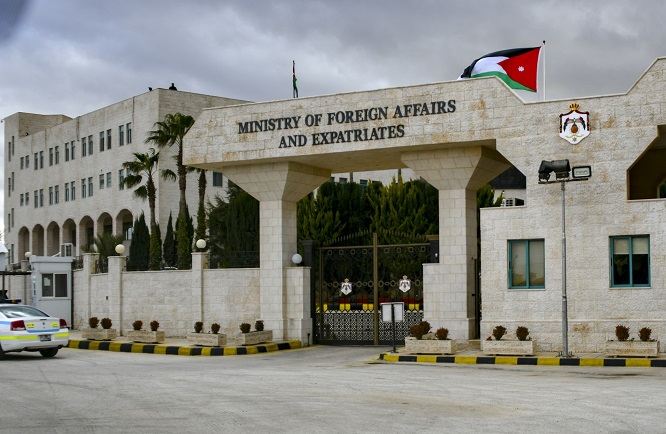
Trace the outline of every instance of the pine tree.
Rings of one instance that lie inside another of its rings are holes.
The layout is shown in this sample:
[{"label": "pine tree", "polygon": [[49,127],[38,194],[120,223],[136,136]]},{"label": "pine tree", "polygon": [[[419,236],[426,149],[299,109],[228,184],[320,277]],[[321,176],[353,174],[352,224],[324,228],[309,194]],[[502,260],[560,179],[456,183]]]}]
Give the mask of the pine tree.
[{"label": "pine tree", "polygon": [[177,262],[176,249],[175,236],[173,228],[172,217],[171,213],[170,213],[163,245],[163,258],[166,266],[170,267],[174,267]]}]

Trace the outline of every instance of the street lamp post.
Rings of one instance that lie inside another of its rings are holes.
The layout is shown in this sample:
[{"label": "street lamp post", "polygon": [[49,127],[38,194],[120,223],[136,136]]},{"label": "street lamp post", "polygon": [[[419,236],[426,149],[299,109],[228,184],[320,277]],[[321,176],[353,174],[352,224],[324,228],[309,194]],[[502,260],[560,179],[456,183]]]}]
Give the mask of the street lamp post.
[{"label": "street lamp post", "polygon": [[[542,161],[539,170],[539,184],[561,183],[562,245],[562,341],[563,345],[562,356],[567,357],[571,356],[568,349],[568,322],[567,301],[566,238],[565,182],[581,181],[588,180],[591,175],[591,166],[578,166],[571,169],[570,167],[569,160],[555,160],[553,161]],[[555,172],[556,178],[554,181],[549,181],[551,172]],[[573,178],[569,178],[571,170],[573,173]]]}]

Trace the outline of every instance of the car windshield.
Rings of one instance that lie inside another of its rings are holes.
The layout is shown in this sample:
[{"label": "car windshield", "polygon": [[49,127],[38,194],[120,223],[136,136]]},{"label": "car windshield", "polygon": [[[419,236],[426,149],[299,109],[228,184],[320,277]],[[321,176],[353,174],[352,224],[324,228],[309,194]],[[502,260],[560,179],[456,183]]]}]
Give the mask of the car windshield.
[{"label": "car windshield", "polygon": [[0,306],[0,314],[4,315],[7,318],[11,318],[38,317],[49,317],[49,315],[35,308],[29,306],[17,305],[9,305],[5,306]]}]

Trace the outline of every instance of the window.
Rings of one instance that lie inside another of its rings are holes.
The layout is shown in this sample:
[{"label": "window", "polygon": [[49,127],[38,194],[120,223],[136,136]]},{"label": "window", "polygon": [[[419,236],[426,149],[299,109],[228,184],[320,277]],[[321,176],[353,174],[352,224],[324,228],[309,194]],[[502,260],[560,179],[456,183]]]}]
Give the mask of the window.
[{"label": "window", "polygon": [[73,181],[69,184],[71,184],[71,199],[73,202],[76,198],[75,191],[75,182]]},{"label": "window", "polygon": [[24,204],[24,196],[21,192],[20,197],[20,206],[23,206]]},{"label": "window", "polygon": [[30,160],[29,155],[26,155],[25,158],[25,168],[28,169],[29,167]]},{"label": "window", "polygon": [[102,152],[105,150],[104,139],[105,141],[104,135],[104,131],[101,131],[99,134],[99,144],[100,152]]},{"label": "window", "polygon": [[222,187],[223,185],[223,174],[220,172],[215,172],[214,170],[213,175],[213,186],[218,187]]},{"label": "window", "polygon": [[65,161],[69,161],[69,142],[65,143]]},{"label": "window", "polygon": [[70,152],[71,160],[74,160],[75,158],[75,141],[72,141],[71,143]]},{"label": "window", "polygon": [[106,188],[111,188],[112,182],[112,176],[111,172],[107,172],[106,175]]},{"label": "window", "polygon": [[24,157],[20,157],[20,169],[22,170],[24,167]]},{"label": "window", "polygon": [[81,140],[82,145],[81,156],[84,157],[87,155],[87,146],[86,137],[83,137]]},{"label": "window", "polygon": [[15,173],[13,172],[11,172],[11,191],[14,191],[15,189]]},{"label": "window", "polygon": [[122,125],[121,124],[118,128],[118,134],[119,146],[124,146],[124,126]]},{"label": "window", "polygon": [[111,129],[108,129],[107,132],[107,145],[106,150],[111,149]]},{"label": "window", "polygon": [[545,262],[544,239],[534,239],[532,240],[509,240],[508,245],[509,271],[508,275],[509,279],[509,288],[516,289],[541,289],[545,288]]},{"label": "window", "polygon": [[39,154],[39,159],[40,165],[39,163],[40,169],[42,169],[44,168],[44,158],[43,151],[40,151]]},{"label": "window", "polygon": [[11,214],[7,214],[7,223],[6,230],[7,232],[11,232],[10,228]]},{"label": "window", "polygon": [[126,132],[127,134],[126,138],[126,142],[127,144],[131,144],[132,142],[132,124],[131,122],[126,124]]},{"label": "window", "polygon": [[68,202],[69,200],[69,183],[65,183],[64,185],[65,197],[65,202]]},{"label": "window", "polygon": [[55,204],[58,204],[59,202],[59,185],[56,185],[54,188],[54,192]]},{"label": "window", "polygon": [[25,195],[25,205],[28,206],[29,204],[29,199],[30,197],[29,192],[26,192]]},{"label": "window", "polygon": [[105,178],[104,174],[100,174],[99,177],[99,188],[100,190],[104,189],[105,183]]},{"label": "window", "polygon": [[53,205],[53,186],[49,187],[49,205]]},{"label": "window", "polygon": [[15,221],[14,216],[15,218],[15,212],[14,208],[11,208],[11,227],[13,228],[15,225]]},{"label": "window", "polygon": [[34,153],[34,170],[37,170],[38,168],[38,161],[39,163],[38,157],[38,153]]},{"label": "window", "polygon": [[93,137],[94,136],[90,135],[88,137],[88,155],[93,155]]},{"label": "window", "polygon": [[87,196],[86,181],[85,177],[84,179],[81,179],[81,182],[82,198],[86,198]]},{"label": "window", "polygon": [[88,180],[88,196],[91,197],[93,196],[93,184],[92,177],[89,177]]},{"label": "window", "polygon": [[610,242],[611,266],[611,287],[646,287],[650,285],[650,268],[649,245],[649,236],[645,235],[640,235],[636,236],[623,236],[611,237]]},{"label": "window", "polygon": [[68,297],[68,275],[63,273],[54,274],[52,273],[42,273],[42,297]]},{"label": "window", "polygon": [[124,179],[124,169],[120,169],[118,174],[119,176],[119,190],[124,190],[124,183],[123,185]]},{"label": "window", "polygon": [[44,201],[44,194],[43,189],[40,189],[39,192],[39,207],[43,207]]},{"label": "window", "polygon": [[8,142],[7,153],[8,161],[11,162],[11,142]]},{"label": "window", "polygon": [[58,165],[59,163],[59,146],[56,146],[55,149],[55,164]]},{"label": "window", "polygon": [[54,155],[53,148],[49,148],[49,166],[53,166],[54,159]]},{"label": "window", "polygon": [[34,190],[34,208],[38,208],[38,190]]}]

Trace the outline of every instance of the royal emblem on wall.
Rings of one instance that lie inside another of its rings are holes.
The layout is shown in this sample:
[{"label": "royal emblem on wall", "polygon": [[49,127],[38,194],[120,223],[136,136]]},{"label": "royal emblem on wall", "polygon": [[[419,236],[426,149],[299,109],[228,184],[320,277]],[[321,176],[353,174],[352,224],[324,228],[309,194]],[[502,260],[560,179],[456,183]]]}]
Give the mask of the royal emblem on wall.
[{"label": "royal emblem on wall", "polygon": [[346,278],[342,284],[341,287],[341,292],[345,295],[349,295],[352,291],[352,283]]},{"label": "royal emblem on wall", "polygon": [[573,103],[569,106],[570,110],[568,113],[560,115],[560,136],[572,144],[576,144],[589,135],[589,112],[580,112],[578,103]]},{"label": "royal emblem on wall", "polygon": [[406,277],[408,276],[404,275],[402,279],[399,282],[399,289],[403,292],[408,292],[411,288],[411,280]]}]

